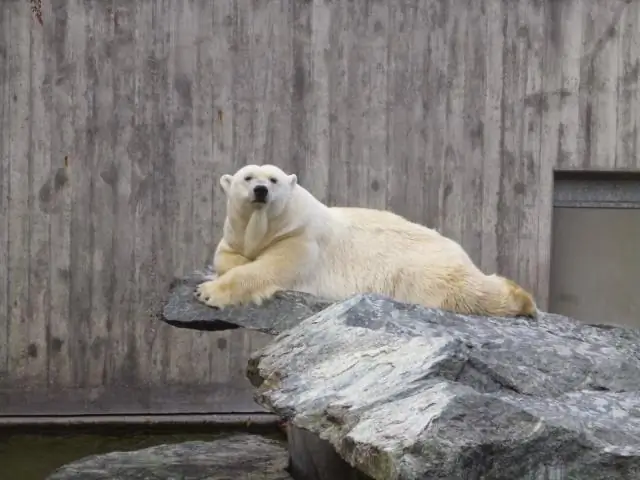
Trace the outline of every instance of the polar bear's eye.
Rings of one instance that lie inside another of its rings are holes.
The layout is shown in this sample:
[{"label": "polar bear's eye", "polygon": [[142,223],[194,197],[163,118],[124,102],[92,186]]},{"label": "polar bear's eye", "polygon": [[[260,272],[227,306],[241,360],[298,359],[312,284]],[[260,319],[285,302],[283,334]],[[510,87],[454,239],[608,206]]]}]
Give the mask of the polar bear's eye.
[{"label": "polar bear's eye", "polygon": [[270,180],[271,183],[275,184],[277,183],[277,179],[275,177],[271,177]]},{"label": "polar bear's eye", "polygon": [[246,175],[248,176],[245,176],[244,180],[247,182],[250,182],[251,181],[253,177],[250,175]]}]

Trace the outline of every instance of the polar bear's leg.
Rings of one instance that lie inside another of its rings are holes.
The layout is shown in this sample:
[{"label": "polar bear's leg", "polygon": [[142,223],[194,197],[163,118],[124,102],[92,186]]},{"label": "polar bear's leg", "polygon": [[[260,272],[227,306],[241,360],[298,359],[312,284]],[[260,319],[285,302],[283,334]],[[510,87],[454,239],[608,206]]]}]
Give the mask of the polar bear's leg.
[{"label": "polar bear's leg", "polygon": [[258,304],[278,291],[292,288],[299,276],[314,268],[318,257],[318,249],[316,244],[302,239],[293,238],[284,240],[274,245],[255,260],[247,264],[236,266],[216,279],[202,283],[196,289],[195,297],[202,302],[210,306],[220,308],[231,305],[244,304],[252,302]]},{"label": "polar bear's leg", "polygon": [[433,265],[417,263],[410,268],[406,268],[397,275],[398,280],[395,290],[395,297],[402,301],[463,314],[503,317],[521,316],[536,317],[537,308],[532,296],[516,283],[498,275],[484,275],[478,269],[472,270],[467,266],[438,265],[436,269]]},{"label": "polar bear's leg", "polygon": [[475,312],[477,305],[478,291],[473,285],[473,278],[467,273],[467,267],[443,263],[415,261],[410,267],[405,267],[396,275],[397,281],[395,287],[395,297],[401,301],[418,304],[428,308],[434,308],[468,314]]},{"label": "polar bear's leg", "polygon": [[450,291],[450,286],[446,280],[433,275],[425,275],[423,271],[412,268],[400,271],[395,277],[393,295],[398,300],[404,302],[417,304],[429,308],[441,308],[445,303]]},{"label": "polar bear's leg", "polygon": [[242,255],[234,251],[222,240],[218,245],[214,257],[214,269],[217,275],[222,275],[234,268],[252,262]]}]

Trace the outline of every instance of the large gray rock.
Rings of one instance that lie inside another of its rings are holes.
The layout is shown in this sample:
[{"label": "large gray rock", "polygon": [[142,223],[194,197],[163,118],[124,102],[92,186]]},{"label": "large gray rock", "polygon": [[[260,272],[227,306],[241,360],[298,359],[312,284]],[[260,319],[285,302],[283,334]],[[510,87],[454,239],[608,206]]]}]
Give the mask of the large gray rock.
[{"label": "large gray rock", "polygon": [[292,478],[286,471],[288,460],[287,448],[277,441],[256,435],[238,434],[208,442],[196,441],[157,446],[129,452],[113,452],[84,458],[57,469],[47,480],[178,480],[288,480]]},{"label": "large gray rock", "polygon": [[330,443],[338,454],[352,466],[376,480],[459,479],[509,480],[530,479],[640,479],[640,333],[631,329],[589,326],[561,316],[542,313],[538,319],[471,317],[399,303],[374,295],[362,295],[331,306],[276,337],[270,345],[252,355],[247,374],[257,388],[256,401],[268,409],[290,420],[291,428],[307,431]]},{"label": "large gray rock", "polygon": [[332,302],[299,292],[279,292],[273,298],[266,301],[260,306],[252,305],[236,306],[223,309],[218,309],[205,305],[194,298],[195,287],[207,279],[216,277],[209,271],[194,273],[188,276],[174,280],[171,286],[167,301],[163,307],[161,319],[174,326],[178,327],[210,331],[217,331],[244,328],[259,331],[270,334],[277,334],[293,326],[329,306]]}]

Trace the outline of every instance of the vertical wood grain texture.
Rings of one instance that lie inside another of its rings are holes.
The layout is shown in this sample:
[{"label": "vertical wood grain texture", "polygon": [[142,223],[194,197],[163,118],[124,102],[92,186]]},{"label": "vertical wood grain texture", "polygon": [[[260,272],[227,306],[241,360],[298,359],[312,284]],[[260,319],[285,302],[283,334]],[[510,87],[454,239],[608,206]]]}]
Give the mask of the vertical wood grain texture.
[{"label": "vertical wood grain texture", "polygon": [[615,104],[617,108],[617,140],[615,144],[615,167],[623,169],[640,168],[639,150],[640,146],[640,87],[639,83],[640,73],[640,24],[640,3],[631,1],[622,11],[620,18],[619,27],[615,30],[618,38],[618,50],[611,53],[618,56],[617,63],[618,69],[616,79],[617,84],[615,90],[617,97]]},{"label": "vertical wood grain texture", "polygon": [[327,204],[387,208],[457,239],[484,270],[509,276],[534,291],[543,309],[548,298],[553,169],[640,170],[640,3],[623,0],[489,0],[485,1],[389,0],[328,1],[170,0],[53,0],[43,3],[44,26],[33,18],[26,0],[5,0],[0,18],[0,413],[124,413],[255,410],[244,369],[248,353],[268,341],[267,336],[237,331],[214,334],[178,330],[162,324],[156,317],[171,280],[209,263],[224,221],[225,201],[217,179],[246,163],[274,163],[298,174],[301,183]]},{"label": "vertical wood grain texture", "polygon": [[[8,343],[8,330],[9,326],[8,315],[8,272],[7,268],[9,256],[9,213],[10,183],[9,172],[10,166],[8,145],[9,133],[7,128],[3,128],[0,132],[0,380],[8,378],[8,358],[9,354]],[[0,94],[3,100],[7,97],[8,88],[11,83],[8,56],[8,46],[6,35],[2,37],[2,42],[0,50]],[[10,19],[14,10],[8,8],[0,10],[0,31],[5,32],[9,31]],[[0,106],[0,125],[6,126],[9,122],[10,114],[9,106],[2,102]]]}]

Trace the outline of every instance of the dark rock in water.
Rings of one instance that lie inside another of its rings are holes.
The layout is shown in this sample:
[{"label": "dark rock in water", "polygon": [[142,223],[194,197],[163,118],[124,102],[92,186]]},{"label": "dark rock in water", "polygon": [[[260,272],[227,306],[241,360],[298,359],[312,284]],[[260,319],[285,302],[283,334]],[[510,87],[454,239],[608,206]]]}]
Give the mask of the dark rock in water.
[{"label": "dark rock in water", "polygon": [[[640,332],[630,329],[589,326],[559,315],[541,313],[536,320],[521,318],[491,318],[467,316],[395,302],[376,295],[361,295],[331,306],[278,336],[271,344],[252,355],[247,374],[258,389],[255,399],[264,407],[290,420],[291,427],[305,430],[330,443],[344,461],[376,480],[456,479],[514,480],[535,479],[640,479]],[[292,470],[298,460],[292,456]]]},{"label": "dark rock in water", "polygon": [[169,445],[161,445],[131,452],[115,452],[83,458],[58,469],[46,480],[106,480],[167,480],[171,479],[190,480],[288,480],[292,478],[286,471],[288,460],[287,448],[280,442],[256,435],[238,434],[208,442],[194,441]]},{"label": "dark rock in water", "polygon": [[218,309],[205,305],[194,298],[195,287],[204,281],[216,277],[209,272],[201,273],[197,272],[189,276],[174,281],[169,293],[168,300],[163,308],[162,319],[173,326],[200,330],[215,331],[243,328],[255,330],[274,335],[296,325],[301,321],[328,307],[332,302],[299,292],[279,292],[273,298],[266,301],[260,306],[248,305]]}]

